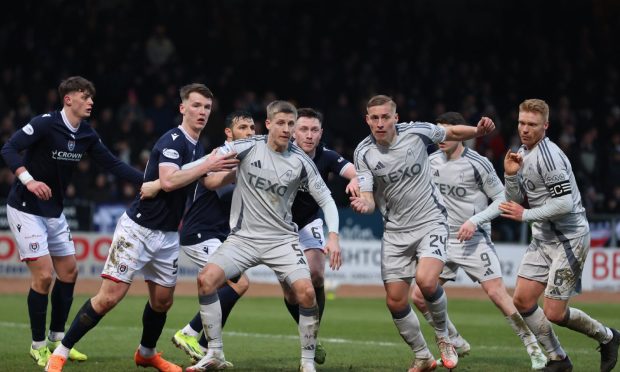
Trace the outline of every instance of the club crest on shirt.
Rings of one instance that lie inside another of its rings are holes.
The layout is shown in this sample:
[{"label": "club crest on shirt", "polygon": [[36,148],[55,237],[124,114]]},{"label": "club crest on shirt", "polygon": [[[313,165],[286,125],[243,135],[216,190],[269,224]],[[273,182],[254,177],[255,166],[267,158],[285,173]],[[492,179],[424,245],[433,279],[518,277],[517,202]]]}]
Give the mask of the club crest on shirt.
[{"label": "club crest on shirt", "polygon": [[37,242],[33,242],[32,244],[31,242],[29,246],[31,251],[35,252],[39,250],[39,244]]},{"label": "club crest on shirt", "polygon": [[73,140],[69,140],[68,143],[68,149],[69,151],[73,151],[75,147],[75,141]]}]

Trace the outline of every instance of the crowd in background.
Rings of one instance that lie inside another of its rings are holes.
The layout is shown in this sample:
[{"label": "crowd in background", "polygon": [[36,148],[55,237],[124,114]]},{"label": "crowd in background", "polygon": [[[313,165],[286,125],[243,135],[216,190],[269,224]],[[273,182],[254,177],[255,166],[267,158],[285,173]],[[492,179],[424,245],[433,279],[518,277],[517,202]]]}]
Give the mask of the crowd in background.
[{"label": "crowd in background", "polygon": [[[212,1],[194,2],[152,1],[147,5],[119,0],[74,2],[25,0],[0,16],[0,144],[36,115],[62,107],[55,87],[66,76],[81,75],[95,82],[97,93],[91,122],[107,146],[123,160],[143,169],[152,145],[163,132],[180,123],[178,87],[190,82],[203,82],[215,92],[216,104],[202,139],[208,149],[223,142],[223,119],[233,108],[250,110],[262,132],[266,104],[277,98],[321,110],[325,115],[325,143],[350,159],[356,144],[370,133],[364,121],[366,100],[377,93],[392,95],[397,103],[401,121],[432,121],[443,111],[460,111],[473,125],[482,116],[492,116],[498,128],[495,133],[471,144],[479,152],[489,158],[503,178],[503,156],[508,147],[518,147],[517,126],[518,103],[527,98],[543,98],[551,105],[549,135],[570,158],[588,214],[620,213],[620,48],[616,38],[620,33],[620,5],[608,0],[561,2],[562,12],[557,11],[558,2],[516,1],[365,1],[347,2],[303,1]],[[98,203],[129,202],[137,194],[134,186],[120,182],[83,160],[67,193],[67,199],[85,199]],[[0,197],[6,196],[14,176],[3,163],[0,169]],[[343,183],[334,179],[332,188],[339,205],[347,205]]]}]

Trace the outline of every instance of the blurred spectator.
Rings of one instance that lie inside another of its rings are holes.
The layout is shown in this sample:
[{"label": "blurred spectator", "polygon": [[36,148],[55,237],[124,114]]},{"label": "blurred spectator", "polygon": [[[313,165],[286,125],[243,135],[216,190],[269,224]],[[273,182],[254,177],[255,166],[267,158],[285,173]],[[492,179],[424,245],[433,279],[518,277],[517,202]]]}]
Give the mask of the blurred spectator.
[{"label": "blurred spectator", "polygon": [[171,39],[166,35],[166,28],[162,25],[157,25],[152,35],[148,39],[146,43],[146,51],[148,59],[152,66],[159,68],[170,61],[175,51],[175,47]]}]

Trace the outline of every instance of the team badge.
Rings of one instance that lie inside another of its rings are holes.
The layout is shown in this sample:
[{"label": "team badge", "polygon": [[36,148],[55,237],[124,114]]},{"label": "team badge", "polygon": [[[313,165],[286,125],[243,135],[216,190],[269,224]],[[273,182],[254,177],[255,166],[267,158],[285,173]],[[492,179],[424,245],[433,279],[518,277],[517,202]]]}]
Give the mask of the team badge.
[{"label": "team badge", "polygon": [[39,244],[36,242],[32,242],[34,243],[30,243],[30,247],[31,251],[35,252],[39,250]]},{"label": "team badge", "polygon": [[69,140],[68,143],[68,149],[69,151],[73,151],[75,147],[75,141],[73,140]]},{"label": "team badge", "polygon": [[124,263],[120,263],[118,266],[118,272],[122,274],[126,273],[128,269],[128,268],[127,264]]}]

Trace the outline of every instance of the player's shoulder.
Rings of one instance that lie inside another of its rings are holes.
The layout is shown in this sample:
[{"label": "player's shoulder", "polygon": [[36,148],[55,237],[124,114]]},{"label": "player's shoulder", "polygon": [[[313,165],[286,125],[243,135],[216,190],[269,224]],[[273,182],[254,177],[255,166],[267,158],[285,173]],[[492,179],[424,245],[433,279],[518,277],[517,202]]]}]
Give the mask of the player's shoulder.
[{"label": "player's shoulder", "polygon": [[466,159],[470,164],[476,168],[479,172],[484,173],[494,173],[494,169],[492,164],[489,159],[481,155],[477,152],[471,148],[465,147],[465,148],[462,154],[462,158]]},{"label": "player's shoulder", "polygon": [[359,156],[363,156],[366,152],[376,145],[374,140],[372,136],[370,135],[363,140],[358,144],[354,152],[354,158],[358,158]]},{"label": "player's shoulder", "polygon": [[432,130],[435,126],[434,124],[426,122],[421,122],[415,121],[417,122],[407,122],[397,123],[395,126],[398,133],[401,134],[399,133],[415,132],[415,130]]},{"label": "player's shoulder", "polygon": [[441,150],[437,150],[435,151],[429,155],[429,162],[434,163],[438,163],[436,164],[443,162],[444,158],[443,152]]}]

